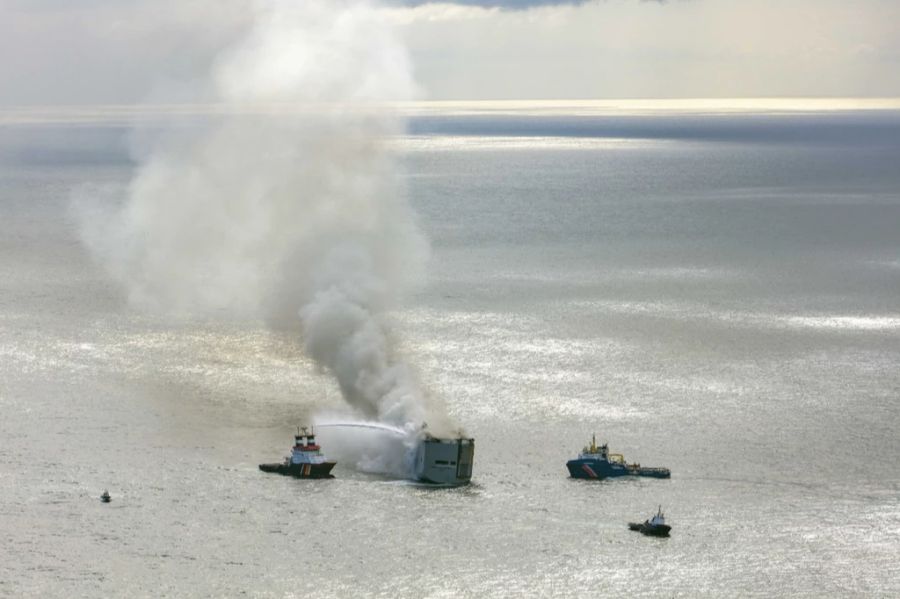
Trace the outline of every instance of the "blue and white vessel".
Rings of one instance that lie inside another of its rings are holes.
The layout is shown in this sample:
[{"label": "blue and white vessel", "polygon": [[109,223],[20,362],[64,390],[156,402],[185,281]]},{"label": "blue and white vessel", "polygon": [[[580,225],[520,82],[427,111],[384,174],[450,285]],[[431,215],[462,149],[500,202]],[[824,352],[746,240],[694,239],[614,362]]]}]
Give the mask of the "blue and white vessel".
[{"label": "blue and white vessel", "polygon": [[597,447],[595,436],[592,436],[592,441],[590,445],[585,447],[577,458],[568,461],[566,465],[572,478],[587,479],[603,479],[611,477],[628,476],[640,476],[660,478],[669,478],[671,474],[669,468],[655,467],[642,467],[639,463],[627,464],[622,454],[610,454],[606,443]]}]

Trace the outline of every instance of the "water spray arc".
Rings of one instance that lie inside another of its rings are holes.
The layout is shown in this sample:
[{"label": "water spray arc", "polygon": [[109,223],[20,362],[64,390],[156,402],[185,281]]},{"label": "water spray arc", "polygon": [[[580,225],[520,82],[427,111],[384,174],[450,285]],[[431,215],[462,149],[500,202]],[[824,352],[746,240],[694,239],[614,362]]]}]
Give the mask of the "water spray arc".
[{"label": "water spray arc", "polygon": [[378,423],[366,423],[348,422],[346,423],[317,423],[315,428],[362,428],[387,432],[401,437],[408,436],[409,431],[400,428]]}]

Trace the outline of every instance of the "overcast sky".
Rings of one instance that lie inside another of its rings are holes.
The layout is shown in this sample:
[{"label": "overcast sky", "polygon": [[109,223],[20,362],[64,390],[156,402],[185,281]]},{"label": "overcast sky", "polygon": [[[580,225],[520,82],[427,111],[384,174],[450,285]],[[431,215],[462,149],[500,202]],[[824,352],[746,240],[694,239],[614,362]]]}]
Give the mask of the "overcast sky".
[{"label": "overcast sky", "polygon": [[[900,1],[896,0],[602,0],[582,2],[471,0],[440,4],[395,0],[385,13],[407,45],[424,99],[543,99],[826,96],[900,96]],[[245,0],[0,0],[0,105],[131,103],[157,100],[159,89],[166,89],[166,99],[178,99],[178,90],[184,88],[184,100],[190,99],[191,80],[208,69],[215,56],[246,29],[251,13]]]}]

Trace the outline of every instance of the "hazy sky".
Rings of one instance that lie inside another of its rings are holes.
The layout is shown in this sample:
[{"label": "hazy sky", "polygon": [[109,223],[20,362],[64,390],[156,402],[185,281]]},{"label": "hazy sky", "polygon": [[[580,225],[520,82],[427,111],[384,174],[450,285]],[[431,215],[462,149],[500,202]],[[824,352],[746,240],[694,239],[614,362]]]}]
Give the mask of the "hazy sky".
[{"label": "hazy sky", "polygon": [[[599,0],[583,2],[472,0],[441,4],[395,0],[385,13],[407,44],[424,99],[495,99],[828,96],[900,96],[900,1],[896,0]],[[178,98],[179,88],[188,100],[191,79],[208,69],[217,52],[245,30],[251,13],[246,0],[0,0],[0,104],[130,103],[158,99],[163,88],[167,99]]]}]

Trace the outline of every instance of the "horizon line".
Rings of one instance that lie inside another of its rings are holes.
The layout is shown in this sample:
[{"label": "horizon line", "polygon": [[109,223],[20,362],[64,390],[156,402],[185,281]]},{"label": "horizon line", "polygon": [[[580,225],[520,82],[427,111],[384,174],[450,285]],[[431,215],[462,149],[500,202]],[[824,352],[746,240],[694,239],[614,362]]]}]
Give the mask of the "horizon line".
[{"label": "horizon line", "polygon": [[544,99],[532,100],[512,99],[379,101],[230,103],[219,102],[167,103],[124,103],[20,105],[0,105],[0,125],[54,124],[126,121],[131,122],[154,118],[241,115],[277,116],[333,110],[389,110],[398,112],[402,116],[440,115],[457,116],[484,114],[514,114],[540,116],[601,116],[679,113],[687,114],[732,113],[760,114],[900,110],[900,97],[737,97],[733,98],[615,98],[593,99]]}]

